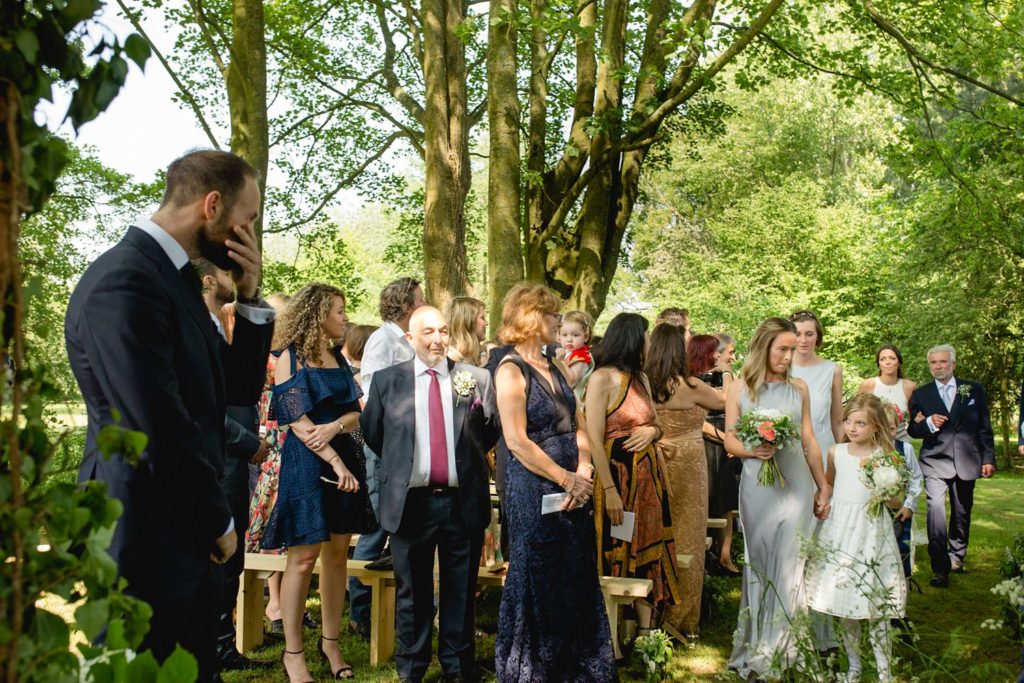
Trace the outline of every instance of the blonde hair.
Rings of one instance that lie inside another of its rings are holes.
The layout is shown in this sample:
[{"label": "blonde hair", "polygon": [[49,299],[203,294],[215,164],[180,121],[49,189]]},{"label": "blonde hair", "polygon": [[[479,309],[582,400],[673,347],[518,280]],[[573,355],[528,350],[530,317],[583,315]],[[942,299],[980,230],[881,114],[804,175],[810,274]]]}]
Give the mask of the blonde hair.
[{"label": "blonde hair", "polygon": [[587,343],[589,343],[593,332],[593,322],[591,316],[584,311],[578,310],[572,310],[562,314],[562,324],[571,323],[578,324],[583,330]]},{"label": "blonde hair", "polygon": [[291,295],[284,293],[274,293],[266,297],[266,301],[275,311],[278,316],[282,315],[290,302],[292,298]]},{"label": "blonde hair", "polygon": [[502,328],[499,336],[502,342],[508,344],[518,344],[540,336],[544,329],[544,316],[548,314],[558,315],[560,308],[560,300],[552,290],[538,283],[524,282],[516,285],[506,295],[503,303]]},{"label": "blonde hair", "polygon": [[345,293],[336,286],[320,283],[312,283],[305,286],[294,295],[283,315],[278,317],[272,348],[280,352],[294,344],[297,362],[318,366],[322,364],[321,353],[332,341],[325,336],[323,326],[330,312],[334,297],[340,297],[345,302]]},{"label": "blonde hair", "polygon": [[[844,421],[855,411],[865,411],[868,423],[874,430],[871,440],[872,447],[885,451],[890,451],[894,449],[893,443],[890,433],[891,427],[886,410],[883,406],[881,399],[871,394],[857,394],[844,405],[843,417]],[[849,436],[844,432],[840,443],[849,443]]]},{"label": "blonde hair", "polygon": [[[770,317],[763,321],[756,330],[748,346],[748,355],[742,367],[741,373],[751,401],[756,402],[758,397],[760,387],[764,385],[768,372],[769,353],[774,340],[783,333],[796,333],[795,325],[790,321],[777,317]],[[784,380],[788,383],[790,379],[788,369]]]},{"label": "blonde hair", "polygon": [[449,348],[455,350],[461,357],[462,361],[475,365],[480,364],[481,354],[481,343],[475,332],[477,319],[486,312],[484,302],[472,297],[456,297],[451,300],[446,308],[445,315],[449,329]]}]

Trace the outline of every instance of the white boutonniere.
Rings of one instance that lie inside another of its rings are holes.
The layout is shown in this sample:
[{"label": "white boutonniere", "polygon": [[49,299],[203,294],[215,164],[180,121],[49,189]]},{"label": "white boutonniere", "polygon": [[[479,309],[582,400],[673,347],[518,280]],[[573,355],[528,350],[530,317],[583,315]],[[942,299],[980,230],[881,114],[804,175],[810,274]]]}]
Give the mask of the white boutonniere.
[{"label": "white boutonniere", "polygon": [[461,371],[456,373],[452,377],[453,387],[458,397],[457,401],[457,405],[460,403],[462,398],[471,396],[476,387],[476,382],[472,374],[467,371]]},{"label": "white boutonniere", "polygon": [[971,385],[961,384],[958,388],[958,394],[962,403],[966,399],[971,396]]}]

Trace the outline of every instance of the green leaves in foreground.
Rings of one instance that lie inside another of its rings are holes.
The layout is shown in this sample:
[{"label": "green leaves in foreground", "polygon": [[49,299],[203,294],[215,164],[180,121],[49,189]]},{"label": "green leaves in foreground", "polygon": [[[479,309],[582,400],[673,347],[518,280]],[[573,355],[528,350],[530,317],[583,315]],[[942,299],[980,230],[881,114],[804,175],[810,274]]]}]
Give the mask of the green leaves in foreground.
[{"label": "green leaves in foreground", "polygon": [[[57,395],[38,370],[27,370],[20,376],[26,395],[20,415],[0,420],[0,556],[11,560],[0,563],[0,648],[7,654],[17,640],[17,656],[0,659],[0,675],[13,665],[15,679],[24,683],[73,681],[186,683],[197,678],[196,662],[186,651],[178,651],[160,666],[150,653],[136,654],[148,629],[153,610],[145,603],[124,593],[125,583],[107,551],[123,507],[118,500],[107,497],[105,484],[93,480],[83,485],[47,482],[57,445],[51,441],[42,417],[43,405]],[[108,425],[100,440],[107,455],[119,454],[136,463],[148,440],[144,434]],[[91,643],[103,636],[103,645],[79,645],[80,656],[71,648],[72,626],[80,630]],[[21,455],[20,477],[12,472],[10,447],[12,431]],[[14,476],[18,476],[22,499],[16,502]],[[19,615],[13,610],[16,593],[23,605]],[[23,620],[18,633],[16,616]],[[75,602],[73,624],[68,625]]]}]

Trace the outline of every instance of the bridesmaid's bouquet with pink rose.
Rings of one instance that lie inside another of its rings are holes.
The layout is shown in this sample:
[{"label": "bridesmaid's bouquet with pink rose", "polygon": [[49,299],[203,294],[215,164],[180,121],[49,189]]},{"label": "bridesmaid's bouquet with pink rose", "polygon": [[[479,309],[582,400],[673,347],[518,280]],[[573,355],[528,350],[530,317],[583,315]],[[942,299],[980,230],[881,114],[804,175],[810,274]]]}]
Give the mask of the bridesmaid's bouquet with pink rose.
[{"label": "bridesmaid's bouquet with pink rose", "polygon": [[[791,416],[786,412],[774,409],[756,409],[747,412],[742,415],[736,428],[736,435],[748,450],[752,450],[761,445],[768,445],[780,450],[800,438],[799,432]],[[786,481],[776,460],[773,455],[770,459],[763,460],[758,475],[758,485],[763,486],[786,486]]]}]

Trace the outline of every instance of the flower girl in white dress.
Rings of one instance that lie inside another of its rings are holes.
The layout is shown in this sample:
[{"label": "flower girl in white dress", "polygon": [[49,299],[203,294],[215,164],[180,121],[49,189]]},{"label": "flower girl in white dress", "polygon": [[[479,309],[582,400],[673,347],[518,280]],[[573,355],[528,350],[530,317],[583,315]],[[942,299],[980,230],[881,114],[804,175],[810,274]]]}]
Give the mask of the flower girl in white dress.
[{"label": "flower girl in white dress", "polygon": [[[849,661],[848,682],[860,681],[861,663],[859,649],[862,623],[867,621],[869,641],[875,656],[879,681],[885,683],[892,680],[889,662],[891,643],[888,628],[890,618],[903,617],[906,603],[906,590],[900,557],[893,531],[891,515],[884,513],[874,517],[867,513],[871,493],[858,476],[861,460],[881,451],[893,451],[885,412],[878,397],[860,393],[848,402],[844,411],[844,441],[829,449],[827,477],[834,486],[831,517],[823,523],[818,540],[818,546],[807,566],[808,605],[811,609],[840,618],[842,626],[842,637]],[[900,496],[887,503],[898,508],[903,503]]]}]

